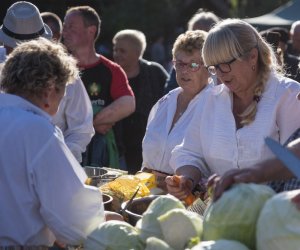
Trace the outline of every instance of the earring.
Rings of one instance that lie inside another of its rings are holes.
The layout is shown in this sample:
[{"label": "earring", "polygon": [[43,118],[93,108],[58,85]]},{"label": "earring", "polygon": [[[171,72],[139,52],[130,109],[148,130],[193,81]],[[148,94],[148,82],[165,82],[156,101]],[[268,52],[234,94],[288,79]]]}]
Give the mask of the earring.
[{"label": "earring", "polygon": [[251,67],[252,71],[255,71],[256,67],[255,69],[255,65],[254,65]]}]

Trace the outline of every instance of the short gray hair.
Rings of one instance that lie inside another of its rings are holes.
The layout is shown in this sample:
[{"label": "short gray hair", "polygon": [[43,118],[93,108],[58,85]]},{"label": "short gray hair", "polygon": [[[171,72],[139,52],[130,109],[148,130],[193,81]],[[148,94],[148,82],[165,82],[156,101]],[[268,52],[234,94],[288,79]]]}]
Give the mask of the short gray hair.
[{"label": "short gray hair", "polygon": [[145,34],[142,32],[138,30],[130,29],[124,29],[126,30],[122,30],[116,33],[112,41],[114,45],[118,39],[129,39],[137,49],[141,58],[143,55],[145,51],[147,45],[146,40]]},{"label": "short gray hair", "polygon": [[196,29],[193,27],[196,25],[200,25],[204,31],[209,31],[213,26],[215,24],[220,20],[218,16],[217,16],[212,12],[208,12],[200,10],[200,12],[198,12],[192,16],[192,17],[188,22],[188,30],[192,30]]},{"label": "short gray hair", "polygon": [[300,26],[300,20],[293,22],[290,29],[290,34],[293,35],[296,27]]}]

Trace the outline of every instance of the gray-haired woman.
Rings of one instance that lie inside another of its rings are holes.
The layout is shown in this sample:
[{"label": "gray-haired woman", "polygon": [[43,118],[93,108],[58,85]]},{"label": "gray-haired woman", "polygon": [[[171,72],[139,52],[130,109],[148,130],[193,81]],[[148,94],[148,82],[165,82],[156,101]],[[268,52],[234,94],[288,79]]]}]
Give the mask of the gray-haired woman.
[{"label": "gray-haired woman", "polygon": [[11,249],[27,247],[42,249],[52,245],[55,239],[67,244],[77,244],[104,220],[104,209],[99,190],[85,185],[86,175],[66,145],[61,131],[51,123],[51,116],[57,112],[58,106],[65,92],[66,83],[78,76],[78,71],[75,60],[59,44],[55,44],[43,38],[20,44],[8,57],[3,67],[1,75],[1,89],[4,93],[0,93],[0,144],[1,148],[0,163],[0,194],[1,200],[0,213],[1,217],[0,228],[0,247],[12,247]]},{"label": "gray-haired woman", "polygon": [[[234,19],[228,19],[220,22],[210,30],[202,50],[203,58],[209,72],[216,75],[224,83],[213,88],[206,97],[205,103],[199,107],[187,130],[183,143],[174,149],[170,163],[176,170],[177,174],[185,176],[189,178],[181,178],[183,182],[187,180],[195,185],[203,175],[208,176],[215,173],[220,175],[231,169],[247,168],[273,157],[272,153],[264,143],[264,139],[267,135],[283,144],[300,125],[300,103],[297,96],[300,91],[299,83],[283,76],[280,72],[281,68],[277,64],[276,58],[272,49],[252,26],[242,20]],[[177,188],[170,176],[167,180],[169,191],[181,199],[191,191],[184,188]]]}]

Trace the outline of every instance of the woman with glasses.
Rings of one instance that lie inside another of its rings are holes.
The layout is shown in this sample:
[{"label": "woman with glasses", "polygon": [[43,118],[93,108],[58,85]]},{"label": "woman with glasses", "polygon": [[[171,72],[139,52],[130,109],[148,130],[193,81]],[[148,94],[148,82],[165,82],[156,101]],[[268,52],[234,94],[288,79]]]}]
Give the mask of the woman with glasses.
[{"label": "woman with glasses", "polygon": [[168,175],[173,175],[174,171],[171,167],[169,163],[171,152],[175,146],[181,143],[186,129],[195,111],[196,106],[201,100],[209,81],[209,75],[204,65],[201,54],[202,47],[207,35],[206,31],[189,31],[180,35],[175,41],[172,52],[173,56],[173,61],[176,71],[176,77],[179,87],[171,91],[159,100],[152,109],[149,116],[146,132],[143,141],[143,163],[142,167],[143,171],[152,172],[158,177],[160,187],[165,188],[164,178]]},{"label": "woman with glasses", "polygon": [[[297,96],[300,91],[299,83],[283,76],[272,48],[251,25],[241,20],[235,19],[228,19],[220,22],[209,31],[208,36],[204,44],[202,53],[205,64],[210,74],[217,76],[223,83],[212,88],[203,105],[197,109],[197,115],[194,116],[187,129],[183,143],[174,149],[170,162],[177,174],[187,177],[181,179],[183,184],[179,187],[170,176],[166,180],[169,192],[181,199],[184,199],[201,177],[216,174],[220,175],[231,169],[235,169],[251,167],[263,161],[275,157],[265,144],[264,138],[268,136],[283,144],[300,125],[300,103]],[[183,188],[187,186],[192,188]]]}]

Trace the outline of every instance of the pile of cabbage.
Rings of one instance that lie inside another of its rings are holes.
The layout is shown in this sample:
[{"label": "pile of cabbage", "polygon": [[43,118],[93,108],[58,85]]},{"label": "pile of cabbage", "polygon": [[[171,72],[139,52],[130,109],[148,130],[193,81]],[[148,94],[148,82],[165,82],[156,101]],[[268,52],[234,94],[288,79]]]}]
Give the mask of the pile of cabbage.
[{"label": "pile of cabbage", "polygon": [[300,212],[290,200],[300,191],[287,192],[276,195],[273,190],[265,185],[249,184],[239,184],[226,191],[218,201],[210,204],[203,217],[196,213],[187,210],[181,202],[173,196],[169,195],[159,197],[151,203],[135,227],[125,222],[119,221],[108,221],[102,224],[89,235],[84,243],[84,249],[91,250],[117,250],[121,249],[148,250],[184,250],[188,249],[197,250],[259,250],[300,249]]},{"label": "pile of cabbage", "polygon": [[[293,250],[300,249],[300,213],[295,204],[291,201],[293,197],[300,193],[300,190],[291,191],[275,194],[273,190],[266,185],[248,184],[239,184],[234,186],[223,194],[221,198],[209,206],[204,215],[202,241],[214,241],[223,239],[235,241],[241,243],[249,249],[254,250]],[[232,248],[198,248],[196,249],[230,249]]]}]

